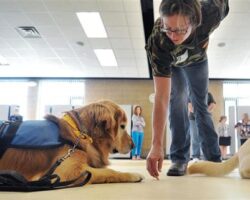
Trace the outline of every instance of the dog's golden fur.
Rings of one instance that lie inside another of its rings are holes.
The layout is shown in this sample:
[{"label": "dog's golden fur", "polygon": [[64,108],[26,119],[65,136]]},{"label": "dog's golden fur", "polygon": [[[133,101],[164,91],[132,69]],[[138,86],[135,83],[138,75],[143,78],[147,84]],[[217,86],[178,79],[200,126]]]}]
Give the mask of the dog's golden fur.
[{"label": "dog's golden fur", "polygon": [[216,163],[207,161],[198,162],[193,164],[188,167],[188,174],[204,174],[210,176],[223,176],[229,173],[235,169],[235,168],[239,167],[239,172],[241,177],[244,178],[249,179],[250,177],[250,140],[248,139],[240,148],[238,152],[233,156],[229,159],[224,162],[220,163]]},{"label": "dog's golden fur", "polygon": [[[127,133],[126,128],[127,118],[125,112],[116,104],[110,101],[99,101],[75,110],[79,113],[79,119],[75,118],[73,111],[68,112],[78,128],[83,124],[87,130],[88,137],[81,137],[78,147],[72,155],[64,161],[60,166],[56,168],[55,173],[59,175],[62,181],[72,180],[78,177],[82,172],[87,171],[91,172],[92,176],[89,183],[140,182],[144,177],[136,173],[126,173],[115,171],[105,167],[109,164],[108,157],[111,152],[128,153],[134,146],[131,138]],[[60,158],[65,155],[72,146],[66,144],[57,148],[44,150],[22,149],[9,148],[0,160],[0,170],[15,170],[21,173],[29,180],[37,180],[46,173],[55,162]],[[59,125],[61,137],[73,143],[76,143],[78,137],[75,133],[76,130],[63,118],[58,118],[52,115],[47,115],[46,119],[56,122]],[[93,142],[91,143],[90,137]]]}]

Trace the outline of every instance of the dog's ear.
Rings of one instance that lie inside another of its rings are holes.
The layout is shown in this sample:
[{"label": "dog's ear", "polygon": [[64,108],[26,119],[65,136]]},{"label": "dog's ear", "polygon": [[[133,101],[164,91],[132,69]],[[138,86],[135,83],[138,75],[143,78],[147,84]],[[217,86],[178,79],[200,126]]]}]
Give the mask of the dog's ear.
[{"label": "dog's ear", "polygon": [[100,102],[100,103],[106,106],[111,110],[112,110],[112,112],[114,115],[115,120],[118,122],[123,121],[127,121],[127,117],[124,111],[120,106],[113,102],[109,100],[103,100],[101,101]]},{"label": "dog's ear", "polygon": [[85,115],[86,115],[85,119],[87,120],[88,127],[87,127],[90,134],[94,136],[100,137],[106,135],[111,132],[114,125],[114,117],[108,107],[102,104],[97,103],[93,103],[95,104],[90,105],[86,111],[85,109]]},{"label": "dog's ear", "polygon": [[98,125],[100,128],[106,132],[110,132],[111,128],[111,126],[112,122],[111,124],[112,119],[105,119],[101,121],[100,121]]},{"label": "dog's ear", "polygon": [[59,123],[60,119],[57,117],[51,114],[48,114],[44,116],[44,119],[51,121],[57,124]]}]

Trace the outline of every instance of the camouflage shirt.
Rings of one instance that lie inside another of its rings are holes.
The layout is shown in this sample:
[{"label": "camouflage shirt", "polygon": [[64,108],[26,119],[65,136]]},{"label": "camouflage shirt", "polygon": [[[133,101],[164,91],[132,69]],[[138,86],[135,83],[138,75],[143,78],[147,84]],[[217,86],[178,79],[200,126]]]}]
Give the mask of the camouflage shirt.
[{"label": "camouflage shirt", "polygon": [[148,40],[146,47],[147,54],[153,71],[153,76],[171,77],[171,67],[184,67],[196,62],[199,62],[207,59],[206,51],[208,46],[209,36],[219,25],[222,20],[228,13],[229,9],[228,4],[228,0],[219,0],[221,5],[215,4],[213,0],[208,0],[206,1],[201,1],[202,15],[202,20],[201,24],[190,36],[185,42],[179,45],[176,45],[167,37],[165,33],[161,32],[161,20],[162,19],[158,18],[155,23],[151,34]]}]

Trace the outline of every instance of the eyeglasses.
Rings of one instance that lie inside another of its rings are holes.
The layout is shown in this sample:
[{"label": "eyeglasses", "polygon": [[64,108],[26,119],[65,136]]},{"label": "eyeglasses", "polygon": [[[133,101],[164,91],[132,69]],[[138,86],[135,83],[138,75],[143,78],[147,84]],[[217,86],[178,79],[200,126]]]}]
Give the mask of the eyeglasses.
[{"label": "eyeglasses", "polygon": [[171,35],[173,33],[179,36],[181,36],[185,35],[188,31],[189,27],[185,29],[180,29],[172,30],[168,28],[162,27],[161,30],[161,32],[168,34],[166,35]]}]

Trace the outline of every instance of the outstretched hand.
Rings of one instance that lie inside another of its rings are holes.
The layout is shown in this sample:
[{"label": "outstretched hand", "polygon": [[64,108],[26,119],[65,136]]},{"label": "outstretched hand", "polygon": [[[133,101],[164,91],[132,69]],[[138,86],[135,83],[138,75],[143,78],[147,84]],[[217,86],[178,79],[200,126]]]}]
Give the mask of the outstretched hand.
[{"label": "outstretched hand", "polygon": [[159,180],[159,174],[161,171],[164,158],[163,149],[158,147],[154,147],[152,146],[149,153],[147,157],[146,163],[149,174],[158,180]]}]

